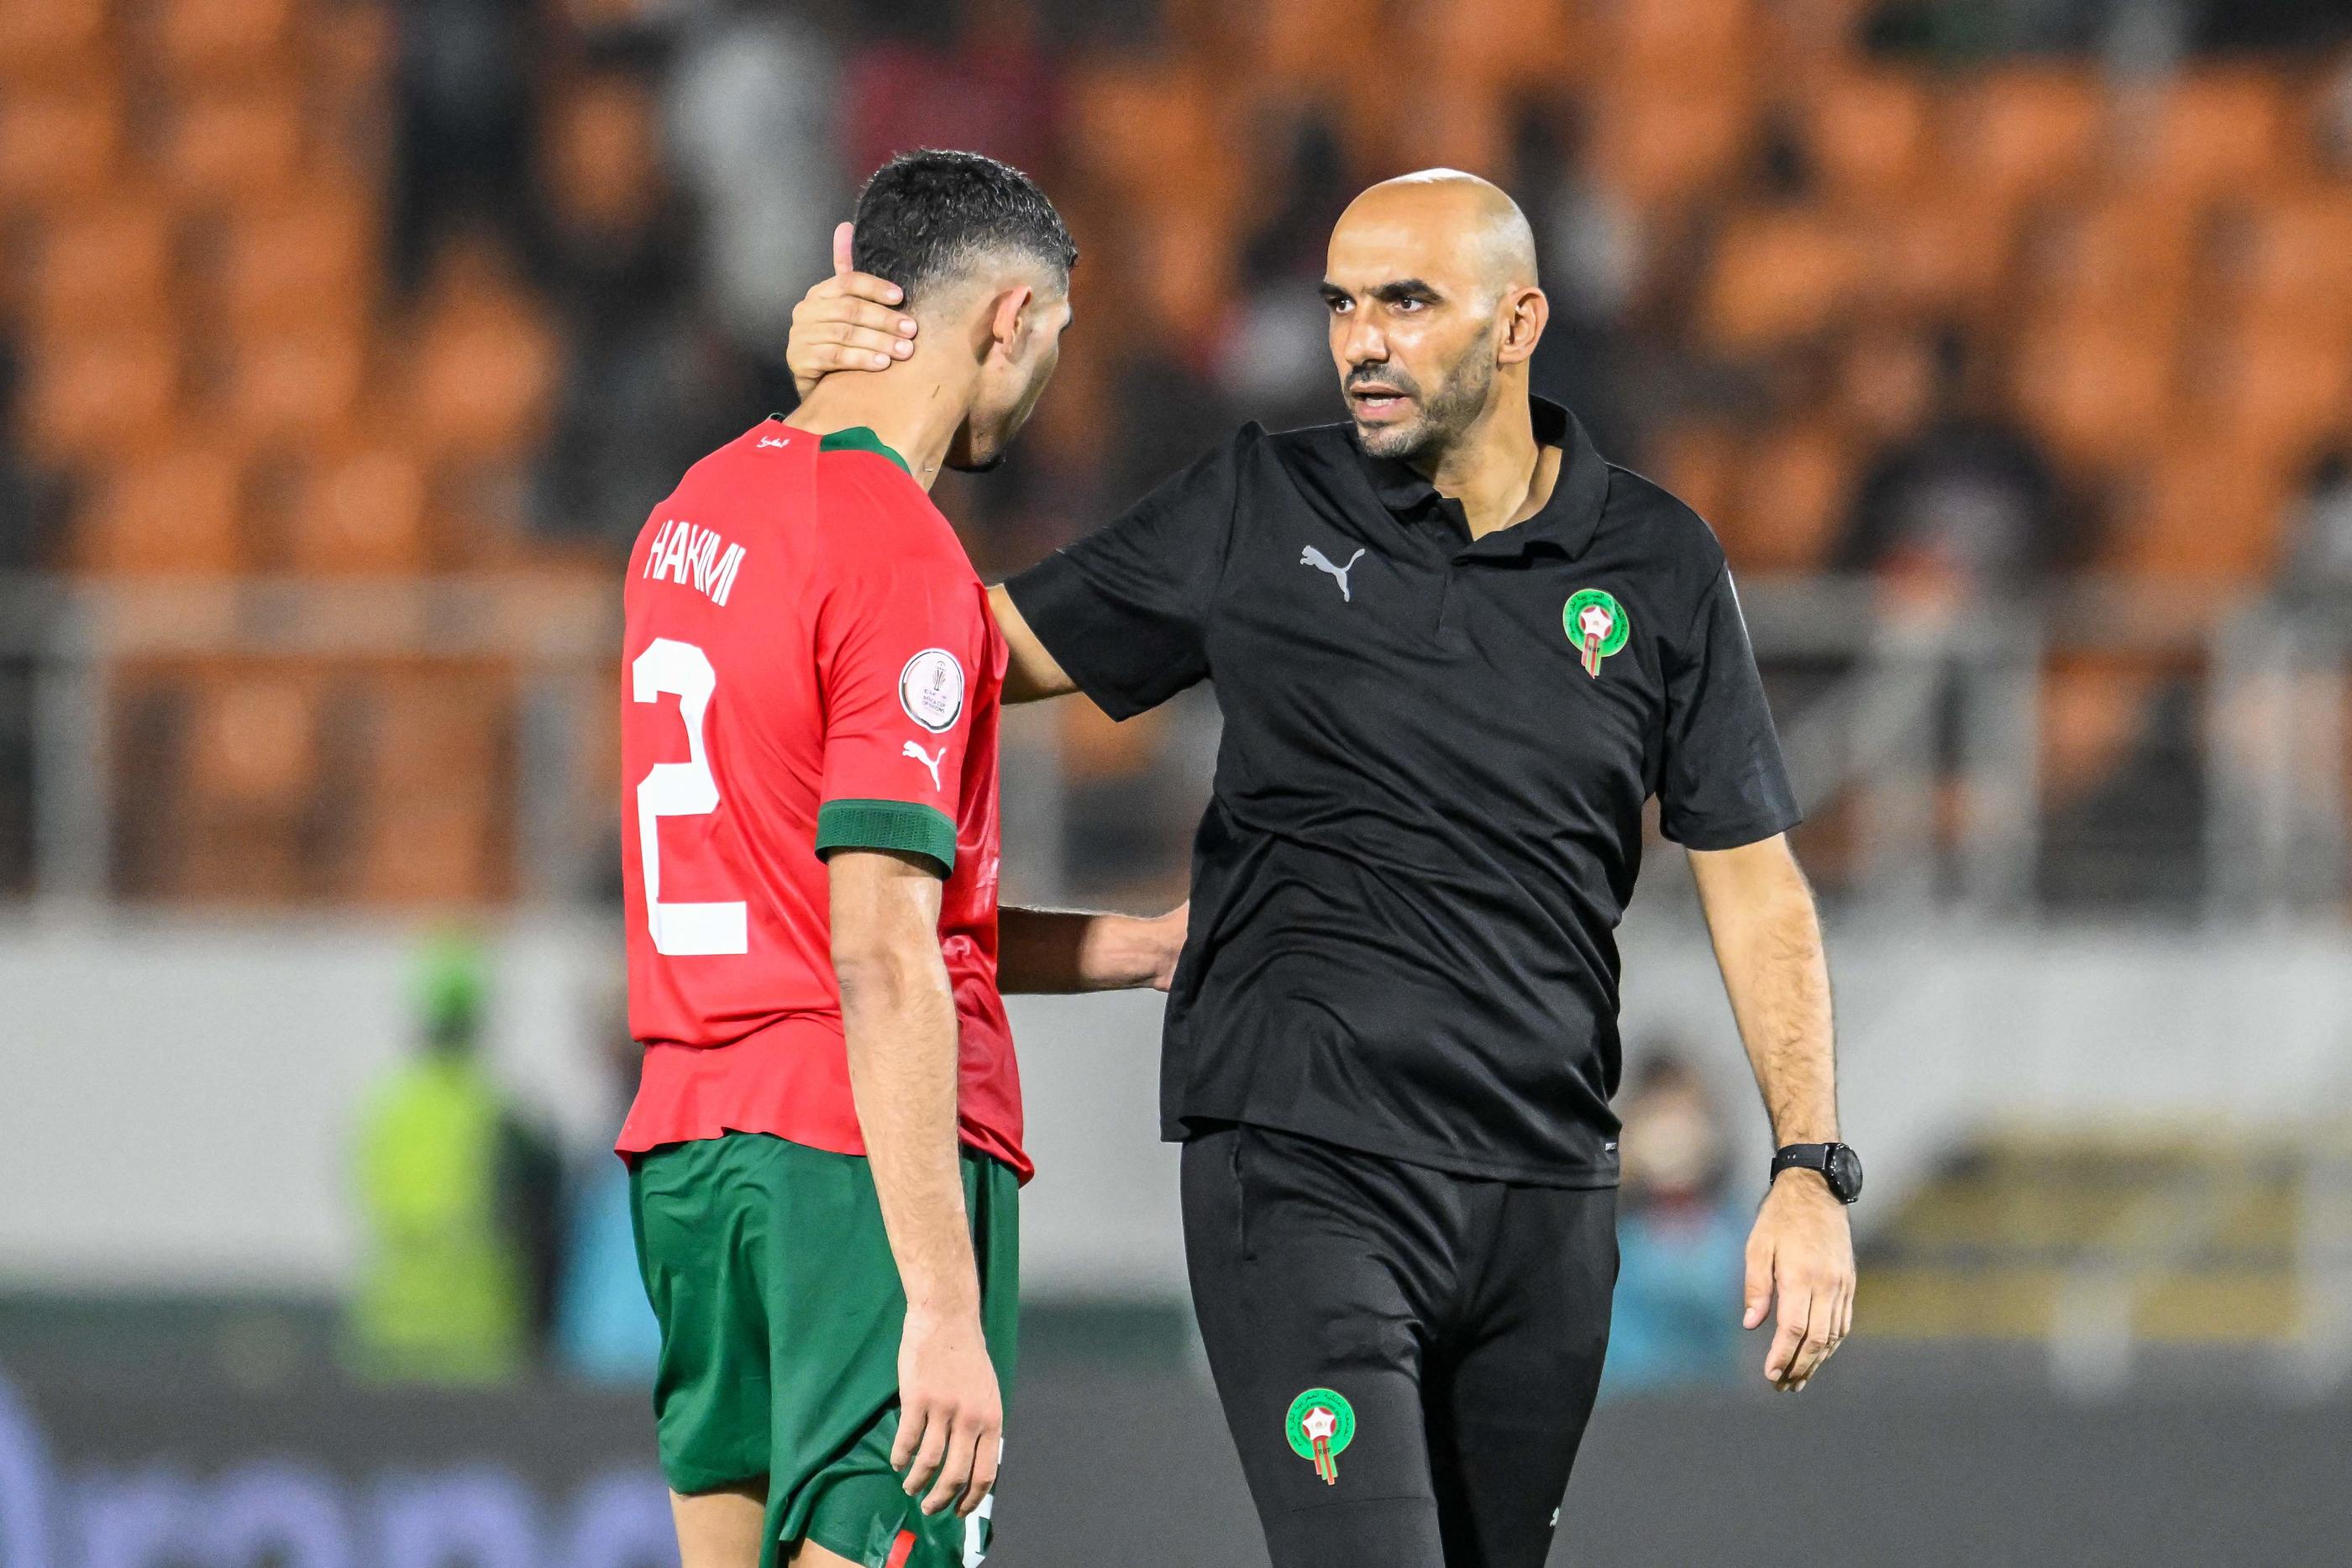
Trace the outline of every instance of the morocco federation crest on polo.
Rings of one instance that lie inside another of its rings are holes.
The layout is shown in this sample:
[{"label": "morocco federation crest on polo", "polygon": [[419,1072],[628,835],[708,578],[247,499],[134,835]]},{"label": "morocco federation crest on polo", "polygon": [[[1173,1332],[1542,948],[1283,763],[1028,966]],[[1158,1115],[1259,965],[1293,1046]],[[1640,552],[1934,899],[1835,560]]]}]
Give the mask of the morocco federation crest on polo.
[{"label": "morocco federation crest on polo", "polygon": [[1300,1458],[1310,1459],[1326,1485],[1337,1484],[1336,1457],[1351,1443],[1356,1428],[1356,1416],[1349,1401],[1336,1391],[1321,1386],[1302,1391],[1291,1403],[1285,1425],[1289,1444]]},{"label": "morocco federation crest on polo", "polygon": [[1587,674],[1598,678],[1602,660],[1622,650],[1630,637],[1630,623],[1622,604],[1606,590],[1586,589],[1575,592],[1568,601],[1563,612],[1564,629],[1572,643],[1579,648]]}]

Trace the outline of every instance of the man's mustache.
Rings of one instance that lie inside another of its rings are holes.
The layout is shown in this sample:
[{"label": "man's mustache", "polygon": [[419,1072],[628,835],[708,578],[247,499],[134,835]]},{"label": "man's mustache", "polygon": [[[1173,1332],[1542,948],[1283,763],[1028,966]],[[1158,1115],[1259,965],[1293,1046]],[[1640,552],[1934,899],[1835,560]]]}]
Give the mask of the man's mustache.
[{"label": "man's mustache", "polygon": [[1418,397],[1419,389],[1412,378],[1391,368],[1370,363],[1351,368],[1343,381],[1344,390],[1351,390],[1367,383],[1385,385],[1408,397]]}]

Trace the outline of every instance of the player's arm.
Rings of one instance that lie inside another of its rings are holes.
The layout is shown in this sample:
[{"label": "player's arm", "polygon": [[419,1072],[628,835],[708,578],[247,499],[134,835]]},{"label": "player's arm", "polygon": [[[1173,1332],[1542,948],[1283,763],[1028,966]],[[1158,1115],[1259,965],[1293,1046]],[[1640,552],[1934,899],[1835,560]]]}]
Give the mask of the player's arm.
[{"label": "player's arm", "polygon": [[1005,992],[1063,994],[1147,987],[1168,991],[1187,932],[1189,904],[1157,917],[1005,907],[999,914],[999,983]]},{"label": "player's arm", "polygon": [[990,607],[1007,644],[1009,656],[1001,692],[1004,703],[1019,704],[1067,695],[1078,688],[1033,630],[1003,584],[998,584],[989,590]]},{"label": "player's arm", "polygon": [[936,1477],[921,1504],[928,1513],[955,1503],[968,1514],[993,1486],[1003,1420],[1000,1389],[982,1334],[978,1279],[964,1200],[957,1136],[958,1029],[953,996],[938,939],[942,884],[936,866],[918,856],[877,850],[839,849],[828,856],[833,964],[838,979],[851,1088],[889,1244],[908,1302],[898,1362],[901,1420],[892,1456],[911,1496]]},{"label": "player's arm", "polygon": [[[1698,893],[1728,997],[1779,1145],[1837,1141],[1832,1009],[1823,944],[1814,899],[1783,833],[1742,847],[1690,852]],[[1766,1377],[1779,1389],[1800,1390],[1851,1329],[1856,1271],[1846,1209],[1817,1172],[1791,1169],[1775,1179],[1759,1213],[1747,1249],[1744,1326],[1753,1330],[1764,1322],[1777,1296],[1777,1328],[1765,1364]]]}]

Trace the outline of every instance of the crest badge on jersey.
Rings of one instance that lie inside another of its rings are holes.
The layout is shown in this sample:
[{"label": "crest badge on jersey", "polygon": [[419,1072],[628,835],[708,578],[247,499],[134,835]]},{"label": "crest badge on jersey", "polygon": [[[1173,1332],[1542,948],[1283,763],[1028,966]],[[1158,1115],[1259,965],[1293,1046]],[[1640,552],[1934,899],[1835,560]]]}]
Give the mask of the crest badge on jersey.
[{"label": "crest badge on jersey", "polygon": [[1563,624],[1568,636],[1579,650],[1586,673],[1596,679],[1600,675],[1602,660],[1622,651],[1630,638],[1630,622],[1622,605],[1606,590],[1583,589],[1571,595],[1563,610]]},{"label": "crest badge on jersey", "polygon": [[965,676],[956,658],[943,649],[930,648],[915,654],[903,668],[899,682],[901,706],[911,719],[931,734],[942,733],[950,728],[961,716],[964,703]]},{"label": "crest badge on jersey", "polygon": [[1313,1387],[1301,1392],[1290,1405],[1286,1419],[1286,1435],[1294,1452],[1313,1463],[1318,1475],[1328,1485],[1337,1484],[1337,1456],[1350,1445],[1356,1430],[1356,1416],[1349,1400],[1328,1387]]}]

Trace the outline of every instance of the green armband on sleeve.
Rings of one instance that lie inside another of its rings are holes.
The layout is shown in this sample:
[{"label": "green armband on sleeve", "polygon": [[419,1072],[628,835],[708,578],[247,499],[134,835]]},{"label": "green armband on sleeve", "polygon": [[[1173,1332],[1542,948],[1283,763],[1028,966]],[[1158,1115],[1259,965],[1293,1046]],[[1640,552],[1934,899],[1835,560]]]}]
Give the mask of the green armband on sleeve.
[{"label": "green armband on sleeve", "polygon": [[824,802],[818,814],[815,848],[820,856],[834,849],[869,849],[920,854],[938,863],[942,877],[952,873],[956,852],[956,831],[953,822],[937,808],[904,801],[875,800],[845,800]]}]

